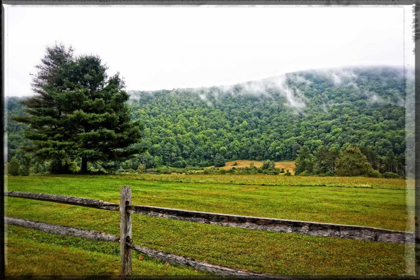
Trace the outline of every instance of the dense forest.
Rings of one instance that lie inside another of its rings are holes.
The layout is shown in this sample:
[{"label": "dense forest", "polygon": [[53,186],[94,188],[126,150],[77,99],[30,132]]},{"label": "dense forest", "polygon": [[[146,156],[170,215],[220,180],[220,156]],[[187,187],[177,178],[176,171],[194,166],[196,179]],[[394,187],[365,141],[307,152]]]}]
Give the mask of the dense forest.
[{"label": "dense forest", "polygon": [[[164,90],[150,92],[142,91],[131,91],[129,103],[131,109],[132,119],[141,121],[144,126],[142,146],[147,148],[147,152],[123,163],[117,167],[137,170],[140,164],[146,168],[155,168],[163,165],[177,167],[214,165],[215,158],[227,161],[239,159],[280,161],[285,160],[295,160],[303,146],[308,148],[309,153],[316,154],[322,147],[342,151],[353,145],[358,146],[373,168],[382,172],[393,172],[404,176],[405,156],[405,98],[407,85],[402,69],[390,67],[353,67],[337,69],[302,71],[257,81],[228,86],[205,88]],[[7,98],[8,120],[7,128],[8,136],[8,161],[15,155],[20,161],[24,156],[18,147],[28,144],[23,135],[25,125],[14,122],[10,117],[25,114],[18,98]]]}]

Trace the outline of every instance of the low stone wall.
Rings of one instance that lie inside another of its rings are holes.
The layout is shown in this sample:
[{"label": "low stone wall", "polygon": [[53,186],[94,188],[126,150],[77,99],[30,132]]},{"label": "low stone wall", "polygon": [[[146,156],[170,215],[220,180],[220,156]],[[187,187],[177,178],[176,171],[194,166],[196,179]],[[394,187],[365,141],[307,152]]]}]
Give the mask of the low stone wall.
[{"label": "low stone wall", "polygon": [[370,241],[398,243],[414,243],[414,234],[406,232],[381,229],[370,227],[324,223],[320,223],[301,221],[244,216],[220,214],[207,212],[191,211],[168,208],[136,205],[132,205],[131,209],[134,213],[158,217],[201,223],[241,228],[262,230],[291,233],[296,233],[317,236],[332,237],[354,239]]}]

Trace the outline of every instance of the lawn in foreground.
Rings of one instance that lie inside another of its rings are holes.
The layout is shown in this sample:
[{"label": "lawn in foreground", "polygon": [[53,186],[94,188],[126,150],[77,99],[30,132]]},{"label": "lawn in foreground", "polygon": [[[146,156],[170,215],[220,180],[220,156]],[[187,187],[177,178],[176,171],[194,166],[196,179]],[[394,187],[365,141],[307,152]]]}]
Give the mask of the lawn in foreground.
[{"label": "lawn in foreground", "polygon": [[[131,185],[133,190],[133,203],[224,213],[240,214],[281,218],[306,217],[306,220],[360,224],[351,222],[359,220],[371,226],[374,224],[374,216],[381,217],[381,207],[385,207],[386,214],[383,209],[381,222],[392,215],[395,219],[387,225],[392,229],[402,228],[405,215],[405,191],[401,189],[392,189],[380,188],[374,185],[373,189],[346,187],[304,187],[262,186],[204,182],[186,183],[173,180],[160,181],[161,177],[156,177],[152,180],[140,180],[136,177],[123,176],[32,176],[34,177],[9,178],[9,190],[50,193],[93,198],[119,203],[119,185]],[[412,260],[412,247],[407,245],[330,238],[232,228],[192,223],[138,215],[133,215],[133,243],[221,265],[264,273],[286,275],[396,275],[413,273]],[[75,206],[13,198],[8,198],[6,214],[12,217],[22,218],[100,231],[119,235],[119,216],[117,212],[103,211]],[[41,244],[62,244],[63,237],[15,227],[18,232],[12,239],[22,235]],[[87,243],[72,241],[65,246],[85,249]],[[102,246],[91,244],[100,253],[108,252]],[[190,271],[185,272],[179,271],[180,275],[187,275]],[[366,211],[360,212],[365,202]],[[326,201],[330,203],[329,208],[325,206]]]},{"label": "lawn in foreground", "polygon": [[[119,244],[86,240],[81,238],[59,236],[14,226],[8,226],[6,246],[7,250],[6,257],[7,261],[6,268],[6,276],[73,276],[90,275],[119,276],[120,267]],[[143,256],[133,251],[132,265],[133,271],[132,275],[154,275],[158,276],[181,275],[187,275],[191,276],[206,275],[206,273],[182,266],[170,264]]]}]

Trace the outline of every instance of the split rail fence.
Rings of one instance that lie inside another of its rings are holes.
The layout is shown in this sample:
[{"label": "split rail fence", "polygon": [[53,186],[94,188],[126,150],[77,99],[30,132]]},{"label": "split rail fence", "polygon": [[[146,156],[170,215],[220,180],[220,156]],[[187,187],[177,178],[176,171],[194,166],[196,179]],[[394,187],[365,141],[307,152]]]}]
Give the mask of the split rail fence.
[{"label": "split rail fence", "polygon": [[85,238],[100,241],[120,242],[121,275],[125,276],[132,274],[132,250],[159,259],[172,263],[192,267],[196,269],[222,275],[235,276],[245,276],[269,278],[277,278],[276,276],[235,269],[216,265],[186,257],[172,254],[158,250],[133,244],[131,214],[133,213],[179,220],[216,225],[261,230],[305,234],[317,236],[345,238],[379,242],[406,243],[414,244],[414,234],[408,232],[388,230],[370,227],[357,226],[289,220],[220,214],[159,207],[136,205],[131,205],[131,186],[122,186],[120,194],[120,204],[116,204],[93,199],[49,194],[12,191],[4,192],[4,196],[53,202],[120,212],[120,236],[89,230],[75,228],[53,224],[9,217],[5,217],[5,224],[29,228],[55,234]]}]

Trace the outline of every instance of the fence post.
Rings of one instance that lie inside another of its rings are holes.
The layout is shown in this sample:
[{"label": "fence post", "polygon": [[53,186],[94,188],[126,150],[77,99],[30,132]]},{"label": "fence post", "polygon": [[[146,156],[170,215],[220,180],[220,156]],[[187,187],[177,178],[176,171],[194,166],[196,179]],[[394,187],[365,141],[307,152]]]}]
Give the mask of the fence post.
[{"label": "fence post", "polygon": [[132,242],[132,235],[131,214],[126,210],[126,206],[131,205],[131,190],[130,186],[121,186],[120,205],[120,247],[121,269],[121,275],[124,276],[130,275],[132,272],[132,253],[130,247],[127,246],[126,242]]}]

